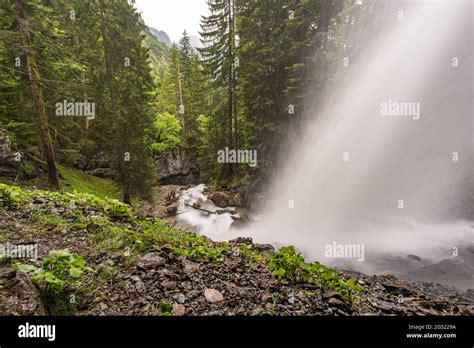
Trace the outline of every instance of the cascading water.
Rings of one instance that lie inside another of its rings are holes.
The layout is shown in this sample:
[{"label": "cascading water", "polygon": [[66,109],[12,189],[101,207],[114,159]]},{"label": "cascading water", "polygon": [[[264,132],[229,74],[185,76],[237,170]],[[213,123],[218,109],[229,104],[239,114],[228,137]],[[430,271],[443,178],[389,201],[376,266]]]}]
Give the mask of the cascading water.
[{"label": "cascading water", "polygon": [[[192,211],[179,216],[184,222],[198,227],[199,231],[216,240],[227,240],[239,236],[251,236],[258,242],[279,245],[294,245],[308,258],[341,267],[372,273],[388,271],[413,278],[451,284],[463,288],[474,288],[474,239],[473,131],[472,2],[417,2],[404,3],[404,17],[375,37],[360,37],[355,44],[365,47],[359,60],[349,64],[347,77],[325,94],[324,105],[316,105],[307,117],[309,121],[304,135],[285,155],[284,167],[273,185],[272,194],[260,220],[245,229],[231,229],[232,219],[230,214],[209,216],[201,211]],[[185,211],[184,200],[192,204],[201,199],[209,210],[214,211],[218,208],[208,202],[202,192],[204,185],[183,192],[179,212]],[[379,15],[398,16],[392,5]]]},{"label": "cascading water", "polygon": [[[474,254],[474,247],[461,249],[474,241],[472,162],[472,92],[472,2],[416,2],[405,10],[405,15],[376,42],[371,43],[369,52],[364,52],[364,59],[350,65],[351,76],[331,91],[332,97],[311,119],[305,135],[290,153],[281,177],[274,183],[269,206],[263,213],[262,222],[244,232],[258,241],[295,245],[308,257],[332,264],[335,260],[326,258],[327,245],[356,245],[364,247],[365,255],[364,262],[354,262],[354,267],[362,271],[393,270],[395,266],[373,261],[379,256],[416,254],[434,261],[458,256],[472,276],[459,286],[473,287],[474,258],[461,252]],[[395,17],[397,12],[382,15]]]},{"label": "cascading water", "polygon": [[218,240],[222,238],[223,234],[225,235],[225,231],[228,231],[234,221],[232,216],[239,218],[239,213],[229,213],[234,210],[227,207],[226,212],[219,212],[219,207],[212,203],[203,192],[205,185],[201,184],[181,192],[178,202],[178,211],[177,220],[186,224],[197,228],[197,232],[205,234],[207,237]]}]

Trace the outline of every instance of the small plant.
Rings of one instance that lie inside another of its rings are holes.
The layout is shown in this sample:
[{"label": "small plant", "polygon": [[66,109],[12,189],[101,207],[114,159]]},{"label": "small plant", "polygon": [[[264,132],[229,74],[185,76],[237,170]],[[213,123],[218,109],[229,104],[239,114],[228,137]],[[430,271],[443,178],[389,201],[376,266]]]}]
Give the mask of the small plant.
[{"label": "small plant", "polygon": [[313,276],[322,287],[331,289],[341,294],[344,298],[348,299],[352,299],[352,292],[354,291],[358,292],[364,289],[358,284],[357,284],[355,279],[351,278],[346,281],[343,280],[341,276],[337,271],[333,269],[323,265],[317,262],[315,262],[310,265],[311,272]]},{"label": "small plant", "polygon": [[241,243],[239,247],[240,254],[244,257],[252,259],[258,262],[260,262],[264,261],[265,258],[257,251],[253,249],[253,247],[244,243]]},{"label": "small plant", "polygon": [[129,206],[117,200],[108,200],[108,201],[104,209],[105,212],[110,214],[112,217],[117,218],[122,218],[126,216],[130,216],[131,210]]},{"label": "small plant", "polygon": [[20,203],[26,198],[26,194],[21,188],[13,186],[9,186],[4,184],[0,184],[0,196],[1,202],[4,207],[13,208],[17,208]]},{"label": "small plant", "polygon": [[15,265],[15,270],[27,273],[32,273],[32,280],[40,286],[44,285],[44,289],[45,293],[50,295],[59,293],[64,289],[65,285],[72,285],[87,271],[93,272],[92,268],[86,266],[83,257],[77,254],[69,252],[68,250],[54,250],[50,252],[49,257],[43,258],[42,266],[38,268],[34,266],[26,264],[19,264]]},{"label": "small plant", "polygon": [[170,303],[166,302],[162,302],[160,305],[161,315],[164,316],[171,316],[172,314],[172,307]]},{"label": "small plant", "polygon": [[296,252],[293,246],[289,246],[280,248],[270,259],[270,261],[268,265],[273,274],[279,278],[279,279],[286,278],[293,282],[295,282],[306,279],[308,275],[308,270],[307,270],[305,261],[302,255]]},{"label": "small plant", "polygon": [[304,281],[311,282],[320,286],[324,289],[330,289],[339,293],[346,299],[350,301],[353,299],[353,293],[363,291],[363,288],[358,284],[354,278],[350,278],[346,282],[336,270],[323,265],[318,262],[310,263],[306,263],[302,255],[296,252],[293,246],[280,248],[271,258],[268,265],[273,274],[280,279],[285,278],[294,283]]}]

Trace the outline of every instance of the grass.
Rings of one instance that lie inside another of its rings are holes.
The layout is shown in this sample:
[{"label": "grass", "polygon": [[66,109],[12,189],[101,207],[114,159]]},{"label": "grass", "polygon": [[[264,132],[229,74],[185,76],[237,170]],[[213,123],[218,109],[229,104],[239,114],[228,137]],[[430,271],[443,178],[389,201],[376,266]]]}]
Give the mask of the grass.
[{"label": "grass", "polygon": [[[104,199],[108,198],[121,199],[121,192],[118,184],[113,180],[94,176],[77,169],[58,164],[57,166],[61,176],[60,183],[62,191],[71,192],[75,190],[79,192],[93,194],[98,197]],[[0,176],[0,183],[11,185],[16,185],[27,188],[44,187],[45,183],[45,178],[36,177],[32,179],[15,181],[15,178]]]},{"label": "grass", "polygon": [[69,191],[78,190],[76,191],[93,194],[103,199],[110,198],[120,199],[120,190],[116,182],[110,179],[96,177],[79,170],[61,165],[57,165],[62,177],[61,185],[64,190]]}]

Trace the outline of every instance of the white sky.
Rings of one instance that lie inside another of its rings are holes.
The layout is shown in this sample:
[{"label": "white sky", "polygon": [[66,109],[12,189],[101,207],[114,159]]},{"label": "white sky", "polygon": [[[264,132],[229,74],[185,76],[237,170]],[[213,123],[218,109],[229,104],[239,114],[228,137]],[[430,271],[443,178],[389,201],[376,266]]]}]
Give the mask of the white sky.
[{"label": "white sky", "polygon": [[208,15],[208,8],[205,0],[136,0],[135,6],[141,14],[143,19],[147,25],[166,32],[172,41],[178,42],[181,37],[184,30],[190,35],[199,36],[201,15]]}]

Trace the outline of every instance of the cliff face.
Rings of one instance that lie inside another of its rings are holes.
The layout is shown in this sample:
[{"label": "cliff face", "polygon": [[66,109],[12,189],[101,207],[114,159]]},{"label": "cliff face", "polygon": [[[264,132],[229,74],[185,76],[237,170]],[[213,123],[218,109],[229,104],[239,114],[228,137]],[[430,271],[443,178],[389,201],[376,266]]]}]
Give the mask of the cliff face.
[{"label": "cliff face", "polygon": [[16,154],[11,148],[11,142],[9,138],[6,133],[6,131],[0,128],[0,176],[6,176],[13,177],[17,176],[20,172],[20,162],[16,160]]},{"label": "cliff face", "polygon": [[199,180],[199,171],[195,154],[193,152],[186,150],[177,148],[159,155],[155,157],[155,159],[157,170],[157,179],[160,184],[171,184],[175,185],[196,184]]}]

